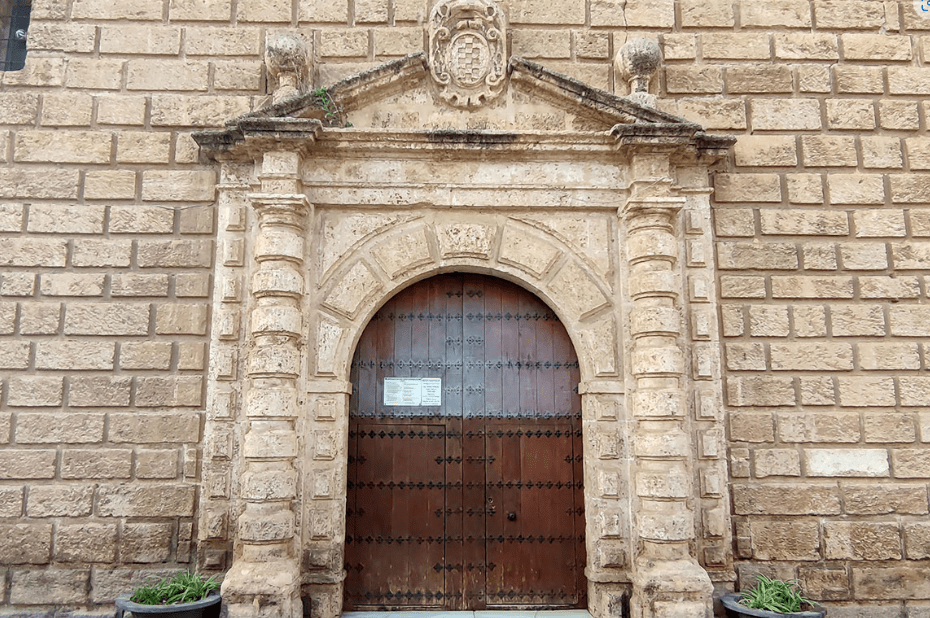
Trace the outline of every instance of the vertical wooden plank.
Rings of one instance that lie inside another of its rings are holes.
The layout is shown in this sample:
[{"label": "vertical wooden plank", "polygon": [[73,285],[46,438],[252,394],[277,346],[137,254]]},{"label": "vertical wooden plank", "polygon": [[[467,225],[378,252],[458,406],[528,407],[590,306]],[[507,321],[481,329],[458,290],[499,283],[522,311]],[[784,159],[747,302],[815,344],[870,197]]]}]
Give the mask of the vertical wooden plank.
[{"label": "vertical wooden plank", "polygon": [[515,300],[516,311],[518,316],[520,369],[519,373],[520,407],[521,412],[524,416],[535,417],[537,412],[536,393],[536,372],[535,368],[536,354],[536,325],[531,316],[535,300],[524,293],[518,296]]},{"label": "vertical wooden plank", "polygon": [[[463,571],[454,567],[463,563],[463,471],[461,403],[461,393],[459,389],[462,383],[460,355],[456,351],[462,348],[448,345],[447,339],[459,337],[460,320],[449,318],[461,314],[461,276],[448,275],[435,278],[431,291],[436,323],[431,333],[430,346],[440,366],[443,390],[443,402],[441,414],[447,437],[447,451],[446,471],[447,479],[456,486],[447,490],[444,514],[445,536],[444,548],[446,592],[447,596],[444,605],[445,609],[459,609],[464,607]],[[450,324],[454,325],[453,331],[448,330]]]},{"label": "vertical wooden plank", "polygon": [[503,403],[504,399],[502,337],[503,322],[501,309],[502,297],[502,289],[500,280],[486,278],[484,288],[484,317],[483,321],[485,342],[484,371],[485,399],[485,415],[491,418],[502,417],[505,411]]},{"label": "vertical wooden plank", "polygon": [[500,599],[499,595],[510,576],[506,571],[513,566],[507,554],[509,548],[505,542],[507,505],[504,487],[504,469],[506,456],[503,436],[497,434],[501,427],[500,421],[496,423],[488,422],[485,434],[485,448],[489,461],[486,467],[486,480],[487,502],[490,511],[486,517],[484,541],[486,549],[486,562],[485,579],[482,590],[486,597],[486,607],[491,607],[499,604]]},{"label": "vertical wooden plank", "polygon": [[554,336],[553,321],[547,318],[550,314],[548,308],[544,306],[539,306],[533,309],[533,316],[536,332],[536,392],[537,418],[552,418],[558,414],[555,408],[554,375],[553,340]]},{"label": "vertical wooden plank", "polygon": [[501,352],[503,365],[502,370],[502,397],[504,416],[509,418],[520,415],[520,379],[519,369],[520,359],[519,336],[519,326],[520,320],[517,319],[518,307],[514,300],[514,286],[502,286],[501,307]]},{"label": "vertical wooden plank", "polygon": [[[371,393],[374,400],[373,404],[378,418],[391,417],[392,411],[383,405],[383,393],[384,377],[393,375],[394,344],[396,315],[396,299],[391,299],[382,309],[379,313],[382,317],[371,336],[374,340],[373,345],[376,349],[375,370],[375,383]],[[362,338],[368,335],[367,328]]]},{"label": "vertical wooden plank", "polygon": [[463,492],[463,523],[465,531],[464,553],[464,587],[470,598],[466,600],[468,607],[481,608],[485,607],[484,593],[486,554],[485,544],[483,540],[488,507],[485,486],[486,479],[485,464],[486,457],[484,439],[486,421],[484,369],[485,354],[484,303],[485,298],[484,277],[473,275],[465,275],[462,282],[463,300],[463,425],[466,434],[463,441],[463,469],[467,484]]},{"label": "vertical wooden plank", "polygon": [[[552,378],[554,407],[558,415],[569,416],[580,415],[580,398],[577,393],[577,359],[567,334],[562,324],[554,314],[550,313],[552,317],[554,370]],[[574,405],[575,398],[579,401],[577,410]]]}]

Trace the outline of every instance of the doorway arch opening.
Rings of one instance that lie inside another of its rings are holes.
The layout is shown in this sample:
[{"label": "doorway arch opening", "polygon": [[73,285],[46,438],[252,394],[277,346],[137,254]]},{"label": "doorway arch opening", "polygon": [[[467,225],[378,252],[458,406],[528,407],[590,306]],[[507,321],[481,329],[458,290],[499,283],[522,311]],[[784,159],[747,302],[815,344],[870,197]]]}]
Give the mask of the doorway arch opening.
[{"label": "doorway arch opening", "polygon": [[346,523],[344,609],[545,609],[586,607],[583,463],[579,361],[568,335],[555,313],[538,298],[517,285],[489,276],[453,272],[423,280],[398,293],[373,316],[359,341],[351,367],[352,395],[350,401]]}]

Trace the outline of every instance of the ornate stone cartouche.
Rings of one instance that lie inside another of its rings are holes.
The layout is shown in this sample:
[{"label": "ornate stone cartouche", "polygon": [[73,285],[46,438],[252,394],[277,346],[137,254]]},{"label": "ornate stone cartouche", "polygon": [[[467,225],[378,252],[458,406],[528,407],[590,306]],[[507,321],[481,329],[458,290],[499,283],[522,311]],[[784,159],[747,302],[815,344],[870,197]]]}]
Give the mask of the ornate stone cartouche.
[{"label": "ornate stone cartouche", "polygon": [[454,107],[474,108],[488,103],[500,95],[506,86],[506,17],[497,5],[489,0],[443,0],[434,7],[430,14],[428,52],[430,72],[439,90],[439,96]]}]

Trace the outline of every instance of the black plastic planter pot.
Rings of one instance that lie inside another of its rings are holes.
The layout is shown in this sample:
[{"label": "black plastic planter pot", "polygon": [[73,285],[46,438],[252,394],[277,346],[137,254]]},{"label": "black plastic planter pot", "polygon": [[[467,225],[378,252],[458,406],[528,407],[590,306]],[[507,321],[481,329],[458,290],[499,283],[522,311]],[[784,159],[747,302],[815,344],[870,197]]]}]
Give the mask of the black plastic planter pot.
[{"label": "black plastic planter pot", "polygon": [[739,593],[725,595],[722,599],[728,618],[823,618],[826,614],[826,609],[816,604],[811,610],[801,612],[785,613],[780,613],[754,609],[749,608],[739,603],[741,596]]},{"label": "black plastic planter pot", "polygon": [[221,597],[218,591],[211,591],[206,598],[194,602],[169,605],[148,605],[135,603],[130,600],[131,594],[125,594],[118,597],[115,602],[117,607],[116,618],[123,618],[125,612],[129,612],[136,618],[147,616],[153,618],[219,618],[221,606]]}]

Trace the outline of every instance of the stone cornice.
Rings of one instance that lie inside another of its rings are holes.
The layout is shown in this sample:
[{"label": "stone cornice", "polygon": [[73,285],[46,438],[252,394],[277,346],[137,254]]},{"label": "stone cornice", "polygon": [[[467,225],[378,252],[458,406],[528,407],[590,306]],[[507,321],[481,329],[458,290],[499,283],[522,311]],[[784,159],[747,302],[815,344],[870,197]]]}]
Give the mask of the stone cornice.
[{"label": "stone cornice", "polygon": [[295,150],[304,152],[313,146],[322,129],[322,122],[317,119],[282,117],[271,118],[242,117],[229,122],[225,130],[196,132],[191,135],[207,157],[217,160],[249,160],[269,150]]}]

